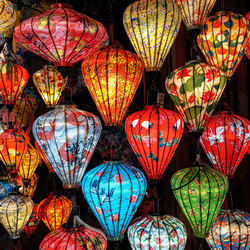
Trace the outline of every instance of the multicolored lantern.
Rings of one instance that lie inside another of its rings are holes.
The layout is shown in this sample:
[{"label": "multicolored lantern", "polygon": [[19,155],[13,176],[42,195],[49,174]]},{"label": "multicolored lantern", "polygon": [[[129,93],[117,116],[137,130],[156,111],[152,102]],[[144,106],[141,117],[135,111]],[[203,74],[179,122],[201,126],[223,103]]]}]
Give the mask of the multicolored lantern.
[{"label": "multicolored lantern", "polygon": [[238,249],[245,250],[250,249],[249,233],[250,227],[250,214],[245,212],[238,209],[234,209],[230,210],[221,210],[216,219],[211,229],[208,237],[206,238],[207,242],[211,249],[221,250],[226,249]]},{"label": "multicolored lantern", "polygon": [[163,174],[166,168],[173,156],[183,134],[184,124],[182,118],[178,113],[155,106],[145,106],[144,110],[136,112],[128,117],[126,120],[125,127],[127,138],[133,150],[149,178],[152,179],[158,179],[163,178]]},{"label": "multicolored lantern", "polygon": [[0,34],[3,33],[8,30],[14,26],[17,18],[17,13],[13,6],[11,2],[6,0],[1,0],[0,3]]},{"label": "multicolored lantern", "polygon": [[0,181],[0,200],[4,198],[10,194],[11,193],[12,193],[16,186],[14,183],[8,182]]},{"label": "multicolored lantern", "polygon": [[248,149],[250,144],[250,122],[246,119],[229,112],[218,112],[207,121],[203,133],[200,138],[200,142],[207,156],[211,162],[213,164],[214,168],[228,176],[230,178],[232,178],[237,168]]},{"label": "multicolored lantern", "polygon": [[135,2],[128,6],[123,15],[123,23],[127,34],[138,56],[140,56],[144,63],[146,71],[159,71],[178,33],[181,21],[181,15],[178,6],[173,2],[169,0],[141,0]]},{"label": "multicolored lantern", "polygon": [[19,169],[23,155],[25,154],[27,150],[27,146],[29,142],[29,138],[26,134],[15,129],[6,129],[0,136],[0,159],[2,160],[6,167],[8,172],[13,173],[17,173]]},{"label": "multicolored lantern", "polygon": [[[250,40],[249,38],[248,43],[245,49],[245,53],[249,60],[250,60]],[[248,12],[245,16],[247,19],[250,24],[250,12]],[[248,32],[250,33],[250,25],[248,29],[249,31]]]},{"label": "multicolored lantern", "polygon": [[142,201],[146,192],[147,184],[145,177],[141,171],[133,166],[129,166],[118,161],[110,161],[102,164],[92,169],[85,174],[82,181],[82,188],[84,196],[94,214],[104,229],[109,240],[118,241],[122,239],[127,228],[138,207]]},{"label": "multicolored lantern", "polygon": [[7,197],[0,201],[0,221],[3,226],[9,234],[11,239],[15,240],[20,238],[22,231],[30,216],[32,212],[33,207],[33,203],[32,200],[26,197],[15,195],[11,195]]},{"label": "multicolored lantern", "polygon": [[226,78],[223,72],[215,67],[202,63],[191,61],[184,66],[175,70],[167,77],[166,82],[166,88],[168,92],[176,107],[186,123],[188,124],[190,132],[197,132],[203,129],[205,121],[211,116],[221,96],[226,85]]},{"label": "multicolored lantern", "polygon": [[38,206],[38,210],[39,216],[48,228],[50,231],[55,230],[59,228],[65,223],[66,223],[71,213],[73,206],[73,204],[70,199],[62,195],[61,196],[57,195],[54,195],[51,193],[48,198],[45,199],[40,202]]},{"label": "multicolored lantern", "polygon": [[51,62],[58,66],[72,66],[72,64],[84,59],[95,51],[104,46],[108,43],[108,36],[105,27],[100,23],[82,14],[71,9],[70,5],[58,3],[52,5],[50,10],[46,11],[39,15],[29,18],[25,20],[15,27],[14,37],[18,43],[26,49]]},{"label": "multicolored lantern", "polygon": [[88,112],[77,109],[71,106],[64,106],[56,109],[44,114],[36,119],[33,125],[33,134],[39,146],[46,156],[58,176],[63,183],[64,188],[75,188],[80,185],[80,182],[88,164],[100,136],[102,127],[99,118]]},{"label": "multicolored lantern", "polygon": [[128,237],[130,245],[133,250],[149,249],[173,249],[184,250],[186,244],[187,236],[186,230],[184,224],[178,219],[174,217],[169,215],[157,216],[152,216],[148,215],[147,217],[137,220],[128,229]]},{"label": "multicolored lantern", "polygon": [[18,97],[22,92],[28,80],[29,76],[29,75],[26,69],[21,66],[14,63],[10,57],[7,57],[6,61],[4,63],[0,64],[0,94],[4,100],[5,104],[14,105]]},{"label": "multicolored lantern", "polygon": [[182,169],[178,171],[172,176],[171,181],[171,186],[175,196],[182,210],[189,222],[193,231],[194,235],[199,238],[205,238],[208,236],[210,229],[220,210],[227,193],[228,189],[228,181],[227,177],[223,174],[205,165],[200,166],[195,166],[187,168]]},{"label": "multicolored lantern", "polygon": [[60,98],[61,94],[61,93],[64,89],[67,83],[68,78],[67,77],[63,77],[61,73],[58,71],[56,67],[49,65],[45,65],[43,68],[35,72],[32,77],[34,84],[36,87],[47,107],[54,107],[58,102]]},{"label": "multicolored lantern", "polygon": [[106,126],[116,126],[122,124],[124,115],[126,114],[128,108],[132,101],[141,79],[144,70],[143,63],[139,57],[128,51],[115,48],[111,46],[109,46],[94,53],[82,62],[82,72],[85,83],[104,121]]},{"label": "multicolored lantern", "polygon": [[248,22],[246,18],[242,15],[229,12],[217,12],[214,16],[210,16],[206,21],[201,32],[197,38],[197,43],[209,64],[221,69],[227,77],[231,77],[236,69],[244,54],[244,51],[248,43],[249,38],[248,31]]}]

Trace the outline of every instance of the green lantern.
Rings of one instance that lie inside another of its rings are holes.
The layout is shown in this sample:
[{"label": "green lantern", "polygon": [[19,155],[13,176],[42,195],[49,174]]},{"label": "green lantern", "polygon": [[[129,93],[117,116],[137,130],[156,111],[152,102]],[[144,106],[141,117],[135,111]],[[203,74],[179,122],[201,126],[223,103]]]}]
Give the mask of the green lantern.
[{"label": "green lantern", "polygon": [[226,196],[228,189],[228,181],[227,177],[223,174],[205,165],[200,166],[195,166],[187,168],[182,169],[177,172],[172,176],[171,181],[171,186],[175,196],[181,208],[188,220],[192,228],[194,235],[199,238],[205,238],[209,235],[209,231],[221,208],[223,202]]}]

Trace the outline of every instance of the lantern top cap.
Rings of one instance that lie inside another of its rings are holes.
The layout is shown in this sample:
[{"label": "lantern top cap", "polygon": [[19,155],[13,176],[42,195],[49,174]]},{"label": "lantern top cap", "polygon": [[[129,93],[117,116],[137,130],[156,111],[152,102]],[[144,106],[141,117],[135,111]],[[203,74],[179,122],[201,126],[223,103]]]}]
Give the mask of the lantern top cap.
[{"label": "lantern top cap", "polygon": [[220,16],[225,15],[230,15],[235,14],[237,14],[232,12],[232,11],[219,11],[215,13],[214,16],[217,16],[222,15]]},{"label": "lantern top cap", "polygon": [[104,164],[116,165],[119,164],[123,164],[125,163],[121,160],[115,160],[117,161],[113,160],[115,161],[110,160],[112,161],[104,161]]},{"label": "lantern top cap", "polygon": [[51,9],[60,8],[68,8],[72,9],[72,5],[64,3],[56,3],[51,5]]},{"label": "lantern top cap", "polygon": [[199,64],[203,62],[198,61],[200,60],[195,59],[193,60],[191,60],[185,63],[185,65],[194,64],[195,63]]},{"label": "lantern top cap", "polygon": [[156,108],[159,108],[159,105],[147,105],[145,106],[144,107],[145,110]]},{"label": "lantern top cap", "polygon": [[76,108],[78,107],[74,104],[71,104],[67,105],[55,105],[55,109],[67,109],[72,108]]}]

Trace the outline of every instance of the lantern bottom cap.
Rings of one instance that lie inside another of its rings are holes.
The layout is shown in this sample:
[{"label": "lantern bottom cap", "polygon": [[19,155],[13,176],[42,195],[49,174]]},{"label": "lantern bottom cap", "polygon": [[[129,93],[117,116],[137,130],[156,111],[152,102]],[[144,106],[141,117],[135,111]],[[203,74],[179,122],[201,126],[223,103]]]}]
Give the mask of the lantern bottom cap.
[{"label": "lantern bottom cap", "polygon": [[123,234],[122,236],[118,236],[114,237],[109,236],[106,238],[110,241],[119,241],[123,240],[124,236]]},{"label": "lantern bottom cap", "polygon": [[203,239],[207,238],[209,235],[209,233],[206,234],[202,233],[193,233],[195,237]]},{"label": "lantern bottom cap", "polygon": [[73,184],[63,184],[63,188],[66,189],[74,189],[79,187],[80,185],[80,183],[77,183]]},{"label": "lantern bottom cap", "polygon": [[147,72],[154,71],[160,71],[161,69],[161,67],[145,67],[145,71]]},{"label": "lantern bottom cap", "polygon": [[163,179],[163,175],[157,176],[148,175],[148,179],[153,180],[157,180],[155,181],[162,179]]}]

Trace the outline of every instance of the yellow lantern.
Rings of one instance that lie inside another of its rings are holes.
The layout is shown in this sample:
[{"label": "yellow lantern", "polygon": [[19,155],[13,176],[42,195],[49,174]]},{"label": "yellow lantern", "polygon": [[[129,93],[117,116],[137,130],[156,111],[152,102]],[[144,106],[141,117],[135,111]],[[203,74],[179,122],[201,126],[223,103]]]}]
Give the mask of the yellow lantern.
[{"label": "yellow lantern", "polygon": [[11,239],[15,240],[20,238],[23,229],[27,222],[28,221],[33,209],[33,201],[30,199],[26,197],[15,195],[10,195],[0,201],[0,221],[3,226],[9,234]]},{"label": "yellow lantern", "polygon": [[181,15],[178,6],[170,0],[141,0],[135,2],[128,6],[123,15],[123,23],[127,34],[138,56],[140,56],[144,62],[146,71],[159,71],[178,33],[181,21]]}]

